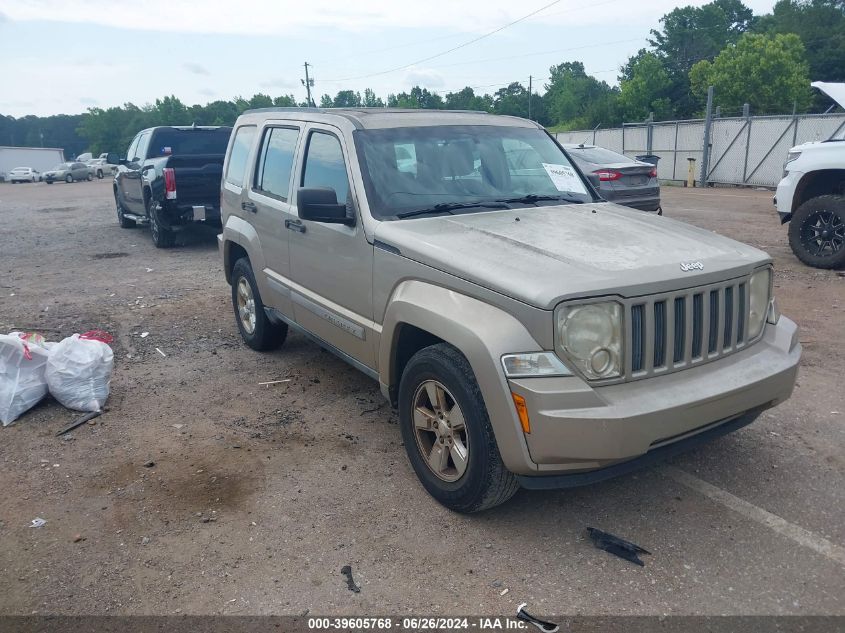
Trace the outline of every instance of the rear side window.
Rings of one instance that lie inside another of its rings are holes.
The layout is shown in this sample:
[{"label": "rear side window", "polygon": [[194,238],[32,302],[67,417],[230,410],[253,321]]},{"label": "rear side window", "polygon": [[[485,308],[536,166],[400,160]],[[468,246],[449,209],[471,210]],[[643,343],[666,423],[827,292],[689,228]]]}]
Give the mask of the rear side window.
[{"label": "rear side window", "polygon": [[328,187],[334,189],[339,203],[346,202],[349,190],[349,183],[341,145],[336,136],[326,133],[312,132],[309,140],[303,177],[302,186],[307,188]]},{"label": "rear side window", "polygon": [[290,180],[294,159],[296,145],[299,133],[299,129],[278,127],[267,129],[264,135],[261,152],[259,156],[254,185],[256,190],[284,201],[288,200]]},{"label": "rear side window", "polygon": [[256,126],[242,126],[236,130],[227,168],[225,180],[229,183],[239,187],[243,186],[248,156],[256,133]]}]

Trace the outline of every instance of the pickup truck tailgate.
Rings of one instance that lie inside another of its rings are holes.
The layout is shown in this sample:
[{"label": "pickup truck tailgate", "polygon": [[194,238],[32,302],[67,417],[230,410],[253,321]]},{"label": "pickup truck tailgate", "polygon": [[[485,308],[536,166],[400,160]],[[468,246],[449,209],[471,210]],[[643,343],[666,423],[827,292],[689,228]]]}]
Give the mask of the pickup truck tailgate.
[{"label": "pickup truck tailgate", "polygon": [[176,201],[179,207],[197,205],[209,205],[218,208],[220,200],[220,187],[224,157],[220,155],[191,155],[179,156],[175,155],[168,158],[167,167],[175,169],[176,191]]}]

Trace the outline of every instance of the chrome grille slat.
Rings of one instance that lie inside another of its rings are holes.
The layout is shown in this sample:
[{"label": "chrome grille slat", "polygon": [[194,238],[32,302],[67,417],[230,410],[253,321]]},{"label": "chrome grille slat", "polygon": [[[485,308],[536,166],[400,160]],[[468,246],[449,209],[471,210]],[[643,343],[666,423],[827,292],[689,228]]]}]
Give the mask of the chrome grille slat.
[{"label": "chrome grille slat", "polygon": [[636,299],[627,302],[626,379],[639,378],[677,371],[715,359],[741,349],[746,345],[748,299],[747,294],[747,277],[703,286]]}]

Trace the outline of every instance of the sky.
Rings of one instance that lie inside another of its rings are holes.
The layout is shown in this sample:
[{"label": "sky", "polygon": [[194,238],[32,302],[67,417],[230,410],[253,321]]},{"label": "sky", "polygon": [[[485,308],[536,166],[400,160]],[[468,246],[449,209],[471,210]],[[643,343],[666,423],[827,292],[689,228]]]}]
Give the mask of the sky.
[{"label": "sky", "polygon": [[[372,88],[382,98],[418,85],[441,94],[471,85],[479,93],[491,93],[515,80],[527,85],[531,75],[536,92],[542,92],[551,66],[565,61],[583,61],[589,74],[615,85],[619,67],[646,44],[650,29],[659,27],[659,18],[680,4],[702,5],[705,1],[633,0],[425,0],[414,2],[403,0],[147,0],[143,2],[83,0],[0,0],[0,114],[15,116],[81,113],[92,107],[105,108],[131,102],[139,106],[171,93],[189,105],[240,96],[293,94],[301,102],[305,97],[303,62],[310,62],[316,102],[324,92],[334,96],[339,90]],[[758,14],[770,11],[775,0],[744,0]],[[499,28],[490,36],[462,46]]]}]

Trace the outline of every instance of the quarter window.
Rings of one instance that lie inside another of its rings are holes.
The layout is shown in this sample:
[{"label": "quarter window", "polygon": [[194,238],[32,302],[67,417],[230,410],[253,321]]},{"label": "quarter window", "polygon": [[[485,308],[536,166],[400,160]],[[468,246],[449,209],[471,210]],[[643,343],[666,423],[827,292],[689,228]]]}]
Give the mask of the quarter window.
[{"label": "quarter window", "polygon": [[289,194],[290,180],[299,130],[291,128],[269,128],[265,133],[255,178],[255,189],[269,195],[287,201]]},{"label": "quarter window", "polygon": [[313,132],[310,137],[302,182],[302,186],[308,188],[328,187],[335,190],[338,202],[342,204],[346,201],[349,191],[349,183],[341,145],[337,137],[327,133]]},{"label": "quarter window", "polygon": [[237,129],[232,145],[225,178],[227,182],[238,187],[243,186],[248,156],[251,149],[253,140],[256,133],[256,126],[242,126]]}]

